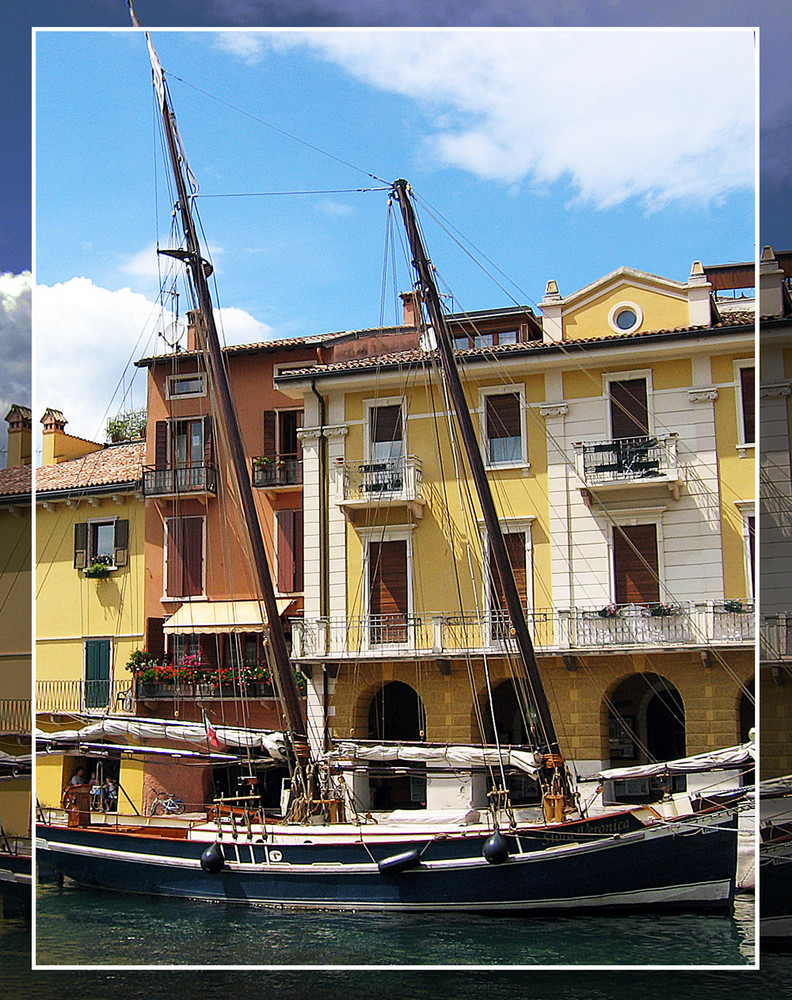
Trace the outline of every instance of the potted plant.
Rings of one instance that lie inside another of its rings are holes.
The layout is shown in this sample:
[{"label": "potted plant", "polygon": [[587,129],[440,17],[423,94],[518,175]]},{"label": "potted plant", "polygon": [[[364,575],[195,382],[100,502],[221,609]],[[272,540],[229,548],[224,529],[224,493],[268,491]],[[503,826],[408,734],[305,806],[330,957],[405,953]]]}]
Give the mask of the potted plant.
[{"label": "potted plant", "polygon": [[654,617],[665,617],[675,615],[679,609],[676,607],[659,603],[655,605],[650,606],[649,611],[650,615]]},{"label": "potted plant", "polygon": [[92,563],[83,570],[84,576],[91,578],[104,578],[109,576],[113,562],[111,557],[107,555],[97,555],[94,559]]},{"label": "potted plant", "polygon": [[739,613],[745,611],[744,606],[742,601],[738,599],[728,599],[724,601],[724,611],[728,612]]},{"label": "potted plant", "polygon": [[600,618],[614,618],[618,616],[619,610],[617,604],[611,604],[597,611]]}]

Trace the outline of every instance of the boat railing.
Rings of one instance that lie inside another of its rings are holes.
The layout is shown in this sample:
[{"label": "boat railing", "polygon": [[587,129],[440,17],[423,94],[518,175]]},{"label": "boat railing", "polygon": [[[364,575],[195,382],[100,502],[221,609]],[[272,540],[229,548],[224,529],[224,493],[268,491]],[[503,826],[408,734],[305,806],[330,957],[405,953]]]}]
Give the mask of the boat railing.
[{"label": "boat railing", "polygon": [[339,501],[343,503],[374,504],[395,500],[414,501],[423,500],[422,481],[422,468],[420,459],[414,456],[367,462],[346,462],[340,467],[339,486]]},{"label": "boat railing", "polygon": [[656,479],[665,480],[678,479],[677,444],[677,434],[663,436],[643,436],[577,443],[575,447],[580,478],[588,487]]},{"label": "boat railing", "polygon": [[217,470],[213,465],[201,464],[199,465],[159,468],[148,466],[143,469],[143,492],[145,497],[207,494],[214,495],[217,491]]},{"label": "boat railing", "polygon": [[[527,609],[526,618],[533,644],[539,652],[630,647],[662,648],[714,644],[751,644],[755,638],[753,602],[715,601],[698,603],[627,605],[565,609]],[[496,609],[470,613],[433,613],[296,619],[292,620],[293,656],[297,659],[332,657],[452,654],[478,650],[495,652],[509,648],[513,633],[506,613]]]},{"label": "boat railing", "polygon": [[31,733],[31,699],[11,699],[5,698],[0,700],[0,732],[13,733]]},{"label": "boat railing", "polygon": [[132,696],[132,678],[121,680],[104,679],[92,680],[60,679],[54,680],[36,679],[36,711],[75,712],[131,712],[133,707]]}]

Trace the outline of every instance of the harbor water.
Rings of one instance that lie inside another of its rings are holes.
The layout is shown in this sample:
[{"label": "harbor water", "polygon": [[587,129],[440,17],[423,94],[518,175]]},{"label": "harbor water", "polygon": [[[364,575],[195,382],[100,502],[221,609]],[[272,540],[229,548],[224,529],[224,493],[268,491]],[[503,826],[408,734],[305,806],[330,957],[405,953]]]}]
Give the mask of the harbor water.
[{"label": "harbor water", "polygon": [[567,966],[620,967],[628,966],[749,967],[755,965],[754,898],[751,894],[738,895],[733,916],[630,914],[543,917],[315,912],[141,897],[84,889],[66,880],[63,886],[46,882],[38,887],[36,907],[36,953],[38,966],[156,966],[377,967],[457,967],[490,968]]}]

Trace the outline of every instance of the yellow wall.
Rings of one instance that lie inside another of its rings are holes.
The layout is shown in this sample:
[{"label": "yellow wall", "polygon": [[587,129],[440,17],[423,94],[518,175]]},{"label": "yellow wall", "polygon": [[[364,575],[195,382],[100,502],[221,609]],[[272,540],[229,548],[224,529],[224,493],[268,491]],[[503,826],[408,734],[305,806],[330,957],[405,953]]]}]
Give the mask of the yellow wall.
[{"label": "yellow wall", "polygon": [[644,330],[670,329],[689,325],[689,310],[687,298],[674,296],[658,288],[652,289],[630,284],[612,288],[605,288],[593,299],[580,306],[564,309],[563,319],[565,339],[599,338],[615,334],[608,322],[608,317],[612,308],[621,303],[630,302],[639,306],[643,314],[643,320],[639,329]]},{"label": "yellow wall", "polygon": [[[128,681],[131,675],[124,669],[129,653],[142,645],[144,567],[143,563],[144,509],[142,501],[131,495],[119,495],[120,505],[111,499],[99,498],[95,506],[82,499],[73,508],[60,501],[50,511],[39,505],[37,509],[37,545],[36,598],[38,610],[36,626],[36,685],[43,681],[82,681],[84,674],[83,639],[93,637],[113,638],[112,678],[116,681]],[[103,516],[129,519],[129,565],[114,570],[107,579],[89,579],[73,566],[74,524]]]},{"label": "yellow wall", "polygon": [[6,509],[0,509],[0,551],[3,555],[0,576],[0,701],[22,699],[29,700],[31,687],[30,668],[31,642],[31,518],[29,504],[27,509],[17,508],[20,516],[11,513]]}]

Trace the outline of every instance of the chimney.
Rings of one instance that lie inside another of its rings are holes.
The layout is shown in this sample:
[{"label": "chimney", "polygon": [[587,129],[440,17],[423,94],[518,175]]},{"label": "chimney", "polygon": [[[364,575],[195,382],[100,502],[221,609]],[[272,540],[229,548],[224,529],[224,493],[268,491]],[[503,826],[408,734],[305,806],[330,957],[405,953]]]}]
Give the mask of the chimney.
[{"label": "chimney", "polygon": [[190,310],[187,314],[187,352],[194,352],[200,350],[200,343],[206,341],[204,337],[200,336],[199,328],[203,322],[202,316],[200,310]]},{"label": "chimney", "polygon": [[102,444],[75,437],[64,432],[67,421],[61,411],[52,408],[48,408],[41,420],[43,426],[42,445],[42,466],[49,466],[88,454],[102,449]]},{"label": "chimney", "polygon": [[407,327],[419,328],[421,324],[421,313],[419,292],[415,291],[400,293],[400,297],[403,302],[403,325]]},{"label": "chimney", "polygon": [[13,403],[4,419],[8,422],[7,441],[7,467],[18,467],[31,464],[32,458],[32,413],[29,407]]}]

